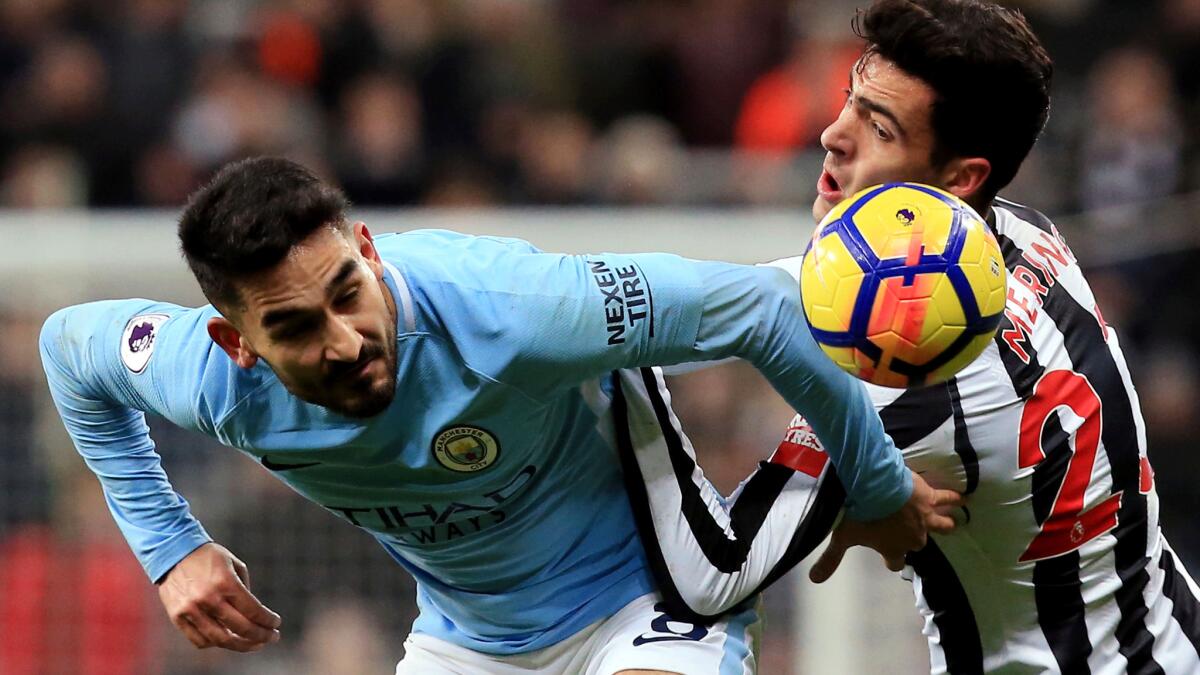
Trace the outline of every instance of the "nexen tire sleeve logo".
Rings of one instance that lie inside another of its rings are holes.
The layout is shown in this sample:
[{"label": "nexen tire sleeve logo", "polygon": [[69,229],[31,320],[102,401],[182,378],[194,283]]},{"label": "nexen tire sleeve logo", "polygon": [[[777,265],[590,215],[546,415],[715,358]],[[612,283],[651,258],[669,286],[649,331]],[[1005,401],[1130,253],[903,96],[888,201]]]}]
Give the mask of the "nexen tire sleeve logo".
[{"label": "nexen tire sleeve logo", "polygon": [[597,285],[602,294],[608,345],[618,345],[626,342],[626,333],[648,319],[648,336],[654,338],[653,297],[642,270],[633,261],[625,266],[610,267],[608,261],[588,259],[587,263]]}]

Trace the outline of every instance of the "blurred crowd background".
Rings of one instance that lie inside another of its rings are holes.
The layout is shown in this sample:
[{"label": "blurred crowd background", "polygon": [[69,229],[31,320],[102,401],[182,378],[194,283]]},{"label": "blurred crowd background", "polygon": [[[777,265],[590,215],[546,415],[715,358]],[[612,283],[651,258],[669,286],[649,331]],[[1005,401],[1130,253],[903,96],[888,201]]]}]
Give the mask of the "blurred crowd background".
[{"label": "blurred crowd background", "polygon": [[[735,238],[740,207],[795,208],[797,227],[812,227],[809,211],[821,159],[818,135],[841,107],[848,69],[861,48],[848,29],[856,2],[833,0],[0,0],[0,221],[39,210],[177,208],[191,191],[230,158],[268,153],[292,156],[342,186],[357,206],[419,208],[648,207],[725,209]],[[298,498],[241,456],[163,424],[153,424],[169,474],[213,534],[250,564],[255,592],[286,618],[288,641],[254,657],[195,651],[170,628],[152,590],[110,520],[95,481],[72,452],[47,402],[35,341],[46,308],[0,298],[0,672],[68,674],[389,673],[415,611],[411,581],[369,538]],[[1200,495],[1192,487],[1200,463],[1193,450],[1200,409],[1200,317],[1196,221],[1200,212],[1200,0],[1027,0],[1009,3],[1026,12],[1057,63],[1051,124],[1007,195],[1053,216],[1084,264],[1109,322],[1118,330],[1141,397],[1167,532],[1181,557],[1200,572]],[[692,374],[678,382],[676,399],[711,477],[727,492],[776,444],[789,413],[747,367],[733,366]],[[797,647],[786,638],[796,620],[788,592],[771,593],[763,673],[793,673]],[[128,294],[154,295],[131,279]]]},{"label": "blurred crowd background", "polygon": [[[5,0],[0,8],[0,204],[14,207],[176,205],[217,166],[245,154],[278,153],[294,156],[340,182],[360,205],[623,204],[804,204],[813,188],[790,180],[789,165],[809,159],[823,128],[841,106],[848,68],[860,49],[850,32],[851,0]],[[1026,11],[1056,60],[1058,77],[1052,121],[1022,185],[1030,200],[1051,211],[1090,209],[1197,188],[1197,116],[1200,109],[1200,1],[1194,0],[1026,0],[1014,3]]]}]

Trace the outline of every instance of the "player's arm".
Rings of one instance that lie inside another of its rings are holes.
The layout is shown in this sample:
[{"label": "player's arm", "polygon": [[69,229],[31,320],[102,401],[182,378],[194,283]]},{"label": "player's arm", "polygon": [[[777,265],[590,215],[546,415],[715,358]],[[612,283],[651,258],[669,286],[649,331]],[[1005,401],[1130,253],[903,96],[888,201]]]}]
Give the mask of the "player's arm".
[{"label": "player's arm", "polygon": [[44,323],[40,340],[41,355],[53,400],[75,447],[99,479],[112,515],[150,579],[159,584],[160,595],[174,623],[197,645],[249,651],[277,638],[278,617],[260,604],[246,589],[244,564],[215,544],[190,512],[186,501],[170,485],[148,431],[143,411],[155,412],[186,428],[211,428],[214,407],[223,404],[219,397],[205,396],[201,390],[210,351],[199,312],[142,300],[94,302],[59,310]]},{"label": "player's arm", "polygon": [[493,260],[489,269],[491,298],[486,307],[474,309],[470,321],[494,325],[503,331],[502,344],[491,343],[489,353],[499,362],[503,378],[531,390],[553,386],[570,386],[615,369],[703,361],[739,356],[753,364],[796,410],[804,414],[824,441],[847,490],[850,516],[867,521],[898,513],[910,500],[914,486],[900,455],[886,434],[861,384],[836,367],[818,348],[806,326],[796,283],[782,270],[711,262],[697,262],[666,254],[569,256],[530,253],[507,256],[502,267]]}]

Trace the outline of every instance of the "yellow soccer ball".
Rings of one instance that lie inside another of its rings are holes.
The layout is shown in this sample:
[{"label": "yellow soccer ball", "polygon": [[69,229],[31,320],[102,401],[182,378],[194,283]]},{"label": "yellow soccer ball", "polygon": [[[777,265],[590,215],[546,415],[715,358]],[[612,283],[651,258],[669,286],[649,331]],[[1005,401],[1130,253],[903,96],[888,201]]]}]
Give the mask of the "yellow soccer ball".
[{"label": "yellow soccer ball", "polygon": [[803,259],[800,278],[802,302],[813,336],[826,354],[842,368],[864,381],[891,387],[909,387],[947,380],[978,356],[994,337],[1005,307],[1007,274],[998,242],[984,221],[970,206],[943,190],[915,183],[892,183],[865,189],[837,205],[818,226]]}]

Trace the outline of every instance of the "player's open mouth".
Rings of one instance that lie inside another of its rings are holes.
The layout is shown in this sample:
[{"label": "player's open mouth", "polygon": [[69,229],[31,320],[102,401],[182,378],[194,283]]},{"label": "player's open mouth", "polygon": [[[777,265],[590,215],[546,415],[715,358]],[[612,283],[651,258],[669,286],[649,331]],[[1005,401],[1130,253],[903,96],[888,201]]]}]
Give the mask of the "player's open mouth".
[{"label": "player's open mouth", "polygon": [[819,196],[826,201],[835,204],[843,199],[843,192],[838,182],[827,170],[823,170],[817,182],[817,191]]}]

